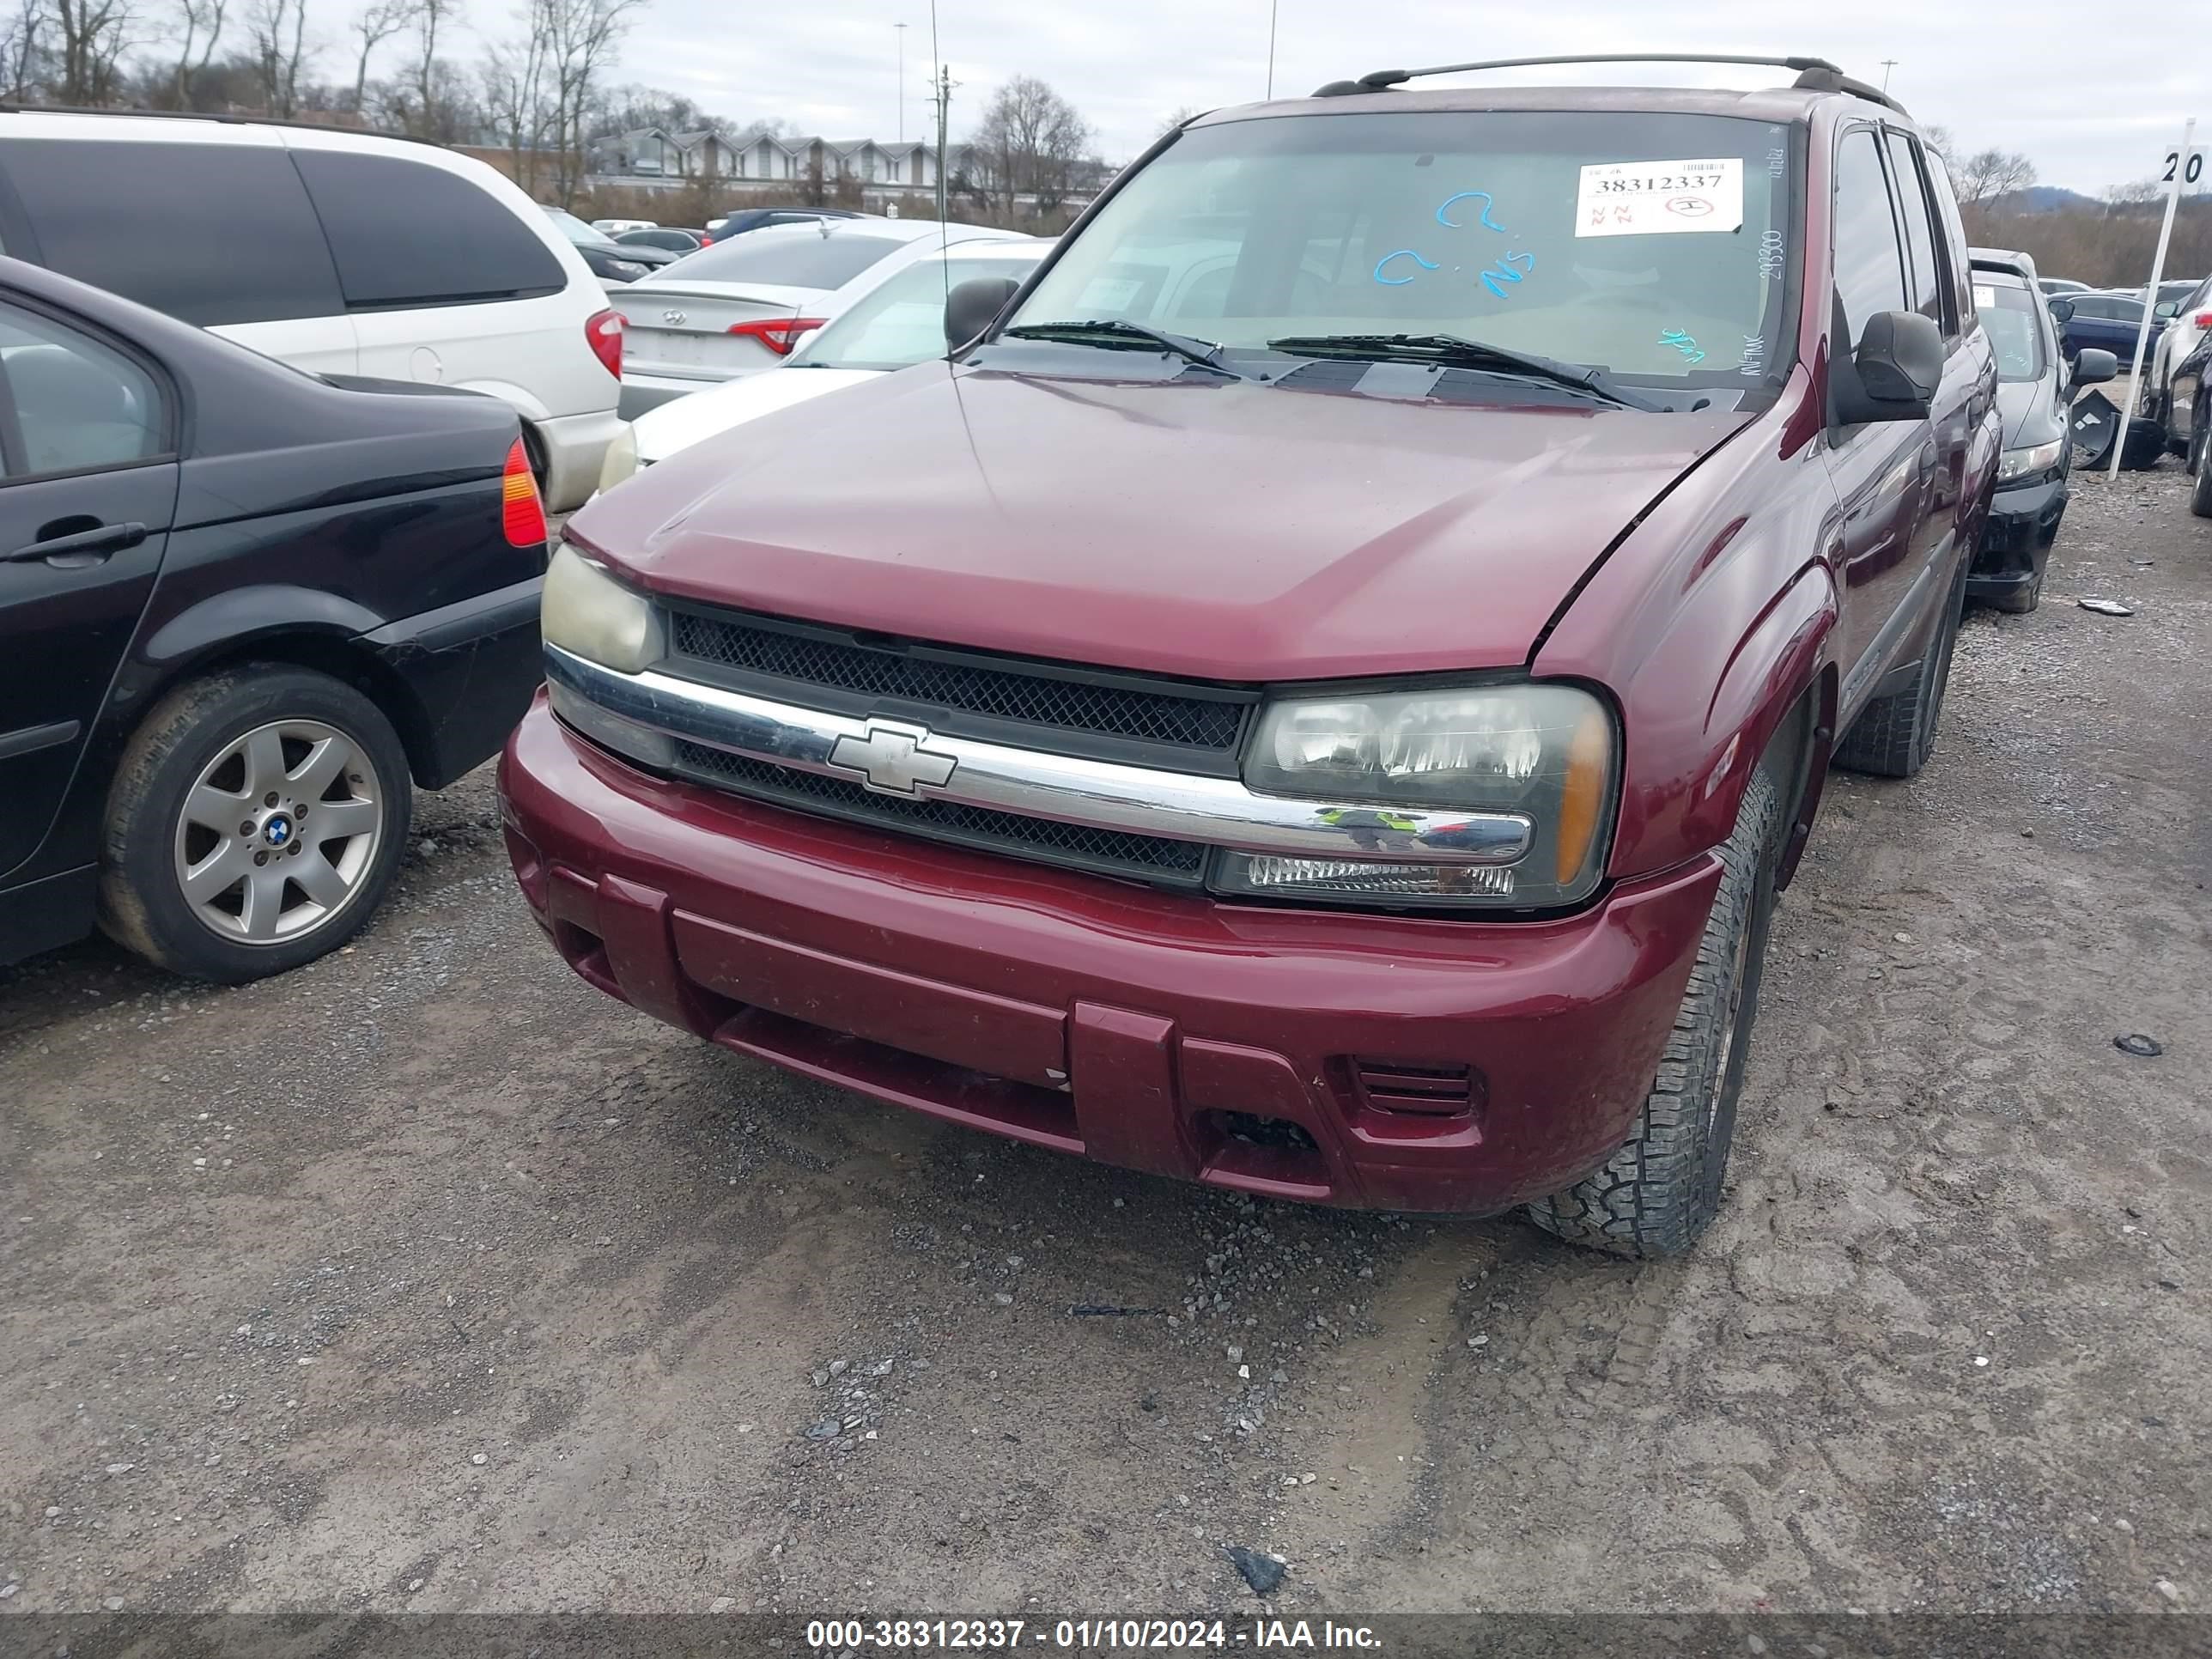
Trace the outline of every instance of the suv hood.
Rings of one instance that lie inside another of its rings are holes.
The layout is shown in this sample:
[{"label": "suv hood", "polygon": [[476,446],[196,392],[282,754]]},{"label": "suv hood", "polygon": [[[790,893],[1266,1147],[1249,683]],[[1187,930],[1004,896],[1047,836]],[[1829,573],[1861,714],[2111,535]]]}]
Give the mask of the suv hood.
[{"label": "suv hood", "polygon": [[926,363],[696,445],[602,497],[572,520],[568,533],[650,591],[889,634],[1078,662],[1230,681],[1265,681],[1517,665],[1595,559],[1677,477],[1750,418],[1732,410],[1651,415],[1575,402],[1476,406],[1188,378],[1151,384],[1033,377]]}]

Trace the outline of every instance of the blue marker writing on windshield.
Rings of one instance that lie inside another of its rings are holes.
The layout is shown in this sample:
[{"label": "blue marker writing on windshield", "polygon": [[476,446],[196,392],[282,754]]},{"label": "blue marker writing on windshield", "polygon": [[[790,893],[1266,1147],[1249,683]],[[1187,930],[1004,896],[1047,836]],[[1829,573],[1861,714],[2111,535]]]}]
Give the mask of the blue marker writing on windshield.
[{"label": "blue marker writing on windshield", "polygon": [[1449,211],[1456,203],[1469,199],[1480,199],[1483,204],[1479,222],[1483,228],[1503,234],[1504,228],[1496,223],[1490,216],[1493,201],[1490,192],[1480,191],[1465,191],[1449,197],[1437,210],[1436,218],[1442,226],[1453,228],[1463,228],[1461,223],[1449,216]]},{"label": "blue marker writing on windshield", "polygon": [[1394,261],[1401,258],[1411,258],[1423,270],[1433,271],[1441,268],[1437,263],[1430,261],[1412,249],[1401,249],[1385,255],[1376,264],[1373,281],[1382,285],[1403,285],[1416,280],[1413,274],[1393,277],[1383,275],[1385,268]]}]

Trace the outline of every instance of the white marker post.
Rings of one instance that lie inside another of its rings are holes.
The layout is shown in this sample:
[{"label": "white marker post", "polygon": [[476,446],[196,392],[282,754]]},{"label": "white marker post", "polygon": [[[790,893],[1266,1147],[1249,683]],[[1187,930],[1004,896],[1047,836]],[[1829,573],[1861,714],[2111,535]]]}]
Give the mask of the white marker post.
[{"label": "white marker post", "polygon": [[2157,299],[2157,293],[2179,202],[2192,155],[2196,118],[2187,120],[2173,167],[2172,178],[2144,301],[2130,374],[2130,393],[2123,408],[2108,468],[2107,479],[2115,479],[2121,465],[2132,410],[2141,398],[2140,376]]}]

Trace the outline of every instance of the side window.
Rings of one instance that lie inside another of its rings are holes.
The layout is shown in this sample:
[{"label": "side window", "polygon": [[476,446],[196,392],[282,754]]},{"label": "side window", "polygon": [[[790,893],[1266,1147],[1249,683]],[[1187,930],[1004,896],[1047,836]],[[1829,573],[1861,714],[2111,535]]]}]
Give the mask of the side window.
[{"label": "side window", "polygon": [[1954,301],[1961,333],[1970,333],[1977,325],[1977,311],[1971,282],[1966,275],[1972,264],[1959,209],[1947,166],[1941,157],[1924,151],[1931,164],[1926,168],[1942,233],[1949,248]]},{"label": "side window", "polygon": [[1854,128],[1842,137],[1837,153],[1833,219],[1833,272],[1837,296],[1844,313],[1847,338],[1838,344],[1846,354],[1859,339],[1869,318],[1883,311],[1910,309],[1896,223],[1876,134],[1872,128]]},{"label": "side window", "polygon": [[1936,234],[1922,172],[1910,136],[1892,130],[1886,134],[1893,174],[1902,214],[1916,308],[1947,333],[1944,283],[1940,272],[1944,261],[1936,247]]},{"label": "side window", "polygon": [[94,339],[33,313],[0,303],[0,477],[15,477],[126,465],[167,452],[166,418],[159,389],[151,374],[131,359]]},{"label": "side window", "polygon": [[178,143],[0,139],[0,165],[12,182],[46,265],[200,326],[339,315],[343,307],[331,255],[303,185],[282,148]]},{"label": "side window", "polygon": [[567,285],[566,270],[550,249],[507,205],[465,178],[442,168],[397,157],[303,148],[290,152],[328,238],[346,306],[355,308],[388,308],[557,293]]}]

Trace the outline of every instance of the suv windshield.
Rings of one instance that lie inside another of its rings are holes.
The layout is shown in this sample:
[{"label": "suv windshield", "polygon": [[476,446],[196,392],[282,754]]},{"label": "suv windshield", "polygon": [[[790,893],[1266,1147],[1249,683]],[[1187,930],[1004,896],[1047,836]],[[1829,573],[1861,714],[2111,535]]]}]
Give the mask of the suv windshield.
[{"label": "suv windshield", "polygon": [[1992,283],[1985,273],[1975,272],[1974,297],[1976,308],[1996,354],[1999,379],[2008,381],[2030,381],[2039,379],[2045,368],[2039,313],[2044,302],[2040,296],[2009,282]]},{"label": "suv windshield", "polygon": [[946,355],[945,314],[948,286],[978,278],[1024,278],[1036,267],[1033,256],[996,258],[924,259],[890,277],[830,322],[805,349],[790,358],[786,368],[821,368],[890,371]]},{"label": "suv windshield", "polygon": [[1133,322],[1224,347],[1230,356],[1295,337],[1453,336],[1608,371],[1614,378],[1664,386],[1777,385],[1790,364],[1784,328],[1797,253],[1790,200],[1798,170],[1784,125],[1739,118],[1674,113],[1443,111],[1259,118],[1193,129],[1125,184],[1065,251],[1012,319],[1013,327],[1100,320]]}]

